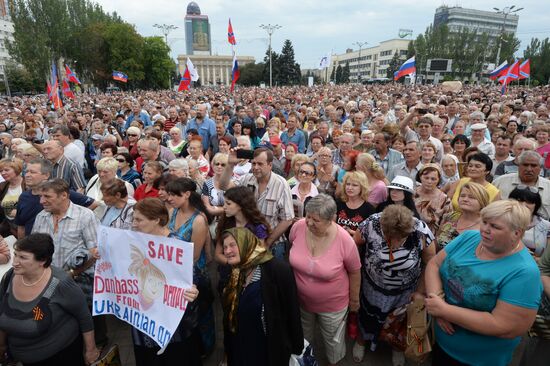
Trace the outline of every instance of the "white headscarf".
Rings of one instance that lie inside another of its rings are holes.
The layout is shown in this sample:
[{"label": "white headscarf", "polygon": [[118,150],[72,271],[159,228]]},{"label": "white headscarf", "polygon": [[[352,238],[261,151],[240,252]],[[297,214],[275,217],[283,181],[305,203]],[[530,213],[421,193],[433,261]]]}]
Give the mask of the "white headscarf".
[{"label": "white headscarf", "polygon": [[441,187],[445,186],[447,183],[451,183],[459,180],[460,179],[458,171],[458,164],[459,162],[457,157],[451,154],[445,154],[442,159],[441,162],[442,166],[445,159],[451,159],[455,164],[455,172],[453,176],[447,176],[444,170],[443,168],[442,171]]}]

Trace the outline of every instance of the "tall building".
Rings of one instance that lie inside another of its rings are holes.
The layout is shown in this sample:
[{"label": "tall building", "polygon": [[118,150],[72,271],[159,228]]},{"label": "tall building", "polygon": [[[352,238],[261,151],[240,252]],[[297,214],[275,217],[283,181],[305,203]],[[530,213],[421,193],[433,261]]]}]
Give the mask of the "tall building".
[{"label": "tall building", "polygon": [[190,2],[187,7],[187,12],[185,18],[185,33],[186,51],[187,55],[211,55],[211,33],[209,20],[207,15],[202,15],[199,7],[196,2]]},{"label": "tall building", "polygon": [[360,50],[347,49],[345,54],[332,55],[331,64],[322,78],[327,82],[333,70],[339,66],[343,67],[348,63],[350,70],[350,82],[358,82],[365,81],[369,79],[385,78],[387,75],[387,69],[395,53],[399,55],[400,60],[406,60],[407,51],[410,40],[402,39],[392,39],[381,42],[376,46],[364,48]]},{"label": "tall building", "polygon": [[448,26],[450,32],[457,32],[462,28],[466,28],[470,30],[476,30],[478,34],[486,33],[493,39],[499,37],[504,25],[504,32],[509,33],[515,33],[517,29],[519,18],[518,14],[510,14],[506,16],[506,23],[504,23],[505,19],[505,15],[494,11],[488,11],[472,9],[468,9],[457,6],[453,7],[441,6],[436,9],[434,17],[434,27],[444,24]]},{"label": "tall building", "polygon": [[9,12],[9,0],[0,0],[0,74],[3,75],[4,73],[4,68],[8,60],[12,60],[10,56],[7,49],[7,41],[13,42],[14,38],[13,37],[14,27]]}]

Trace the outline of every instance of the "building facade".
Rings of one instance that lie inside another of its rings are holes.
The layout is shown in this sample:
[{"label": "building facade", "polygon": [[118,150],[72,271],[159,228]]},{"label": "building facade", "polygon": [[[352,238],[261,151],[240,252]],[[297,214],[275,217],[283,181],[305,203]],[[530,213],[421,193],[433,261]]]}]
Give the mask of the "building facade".
[{"label": "building facade", "polygon": [[519,16],[515,14],[510,14],[506,16],[506,23],[504,14],[493,11],[487,11],[463,8],[458,6],[453,7],[441,6],[436,9],[434,17],[434,27],[444,24],[448,26],[450,32],[458,32],[461,28],[465,28],[469,30],[474,30],[479,34],[486,33],[493,39],[499,37],[503,30],[507,33],[515,34],[518,24]]},{"label": "building facade", "polygon": [[335,69],[339,66],[343,67],[348,63],[350,70],[350,82],[362,82],[371,79],[385,78],[387,75],[387,69],[396,52],[399,56],[400,60],[405,61],[410,40],[404,39],[393,39],[381,42],[376,46],[364,48],[360,50],[347,49],[345,54],[332,55],[331,61],[331,65],[323,76],[324,81],[330,81],[330,76]]},{"label": "building facade", "polygon": [[7,41],[13,42],[14,38],[13,37],[14,27],[10,17],[8,0],[0,0],[0,74],[4,76],[4,68],[6,64],[11,58],[8,52],[7,47]]},{"label": "building facade", "polygon": [[[178,72],[183,75],[185,71],[188,56],[199,74],[199,83],[204,86],[223,85],[227,86],[231,84],[232,76],[233,56],[204,55],[193,55],[178,55]],[[237,60],[240,67],[250,63],[256,62],[253,56],[237,56]]]},{"label": "building facade", "polygon": [[199,7],[196,2],[190,2],[187,7],[187,12],[185,18],[185,33],[186,53],[189,55],[211,55],[211,35],[209,19],[207,15],[202,15]]}]

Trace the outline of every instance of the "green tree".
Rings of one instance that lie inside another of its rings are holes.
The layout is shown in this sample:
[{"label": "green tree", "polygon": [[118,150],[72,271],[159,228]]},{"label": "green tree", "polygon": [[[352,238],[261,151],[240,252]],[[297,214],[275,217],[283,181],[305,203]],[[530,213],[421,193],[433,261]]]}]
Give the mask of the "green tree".
[{"label": "green tree", "polygon": [[350,71],[349,64],[347,61],[346,63],[342,69],[341,83],[349,83],[350,79]]},{"label": "green tree", "polygon": [[237,82],[238,84],[246,86],[258,86],[261,82],[265,82],[264,75],[263,77],[265,65],[266,64],[262,63],[254,64],[256,63],[250,63],[240,67],[240,76]]},{"label": "green tree", "polygon": [[400,66],[400,62],[399,55],[396,51],[394,55],[390,61],[390,62],[386,71],[387,72],[386,77],[392,81],[394,77],[394,73],[398,70]]},{"label": "green tree", "polygon": [[296,63],[295,58],[294,50],[291,41],[287,39],[284,43],[283,46],[280,57],[278,59],[279,71],[278,80],[281,85],[295,85],[299,84],[301,80],[301,76],[300,67],[298,63]]},{"label": "green tree", "polygon": [[172,72],[176,66],[169,53],[170,49],[162,37],[147,37],[144,39],[143,62],[143,68],[144,72],[147,77],[143,80],[141,87],[145,89],[164,89],[169,88],[172,81]]},{"label": "green tree", "polygon": [[548,38],[541,40],[537,38],[533,38],[524,52],[524,58],[530,60],[531,72],[531,84],[535,85],[540,84],[544,85],[548,83],[550,79],[550,39]]},{"label": "green tree", "polygon": [[[12,62],[6,63],[5,70],[10,90],[11,93],[18,92],[23,93],[30,92],[34,92],[38,90],[42,90],[43,86],[39,84],[37,80],[34,80],[31,73],[23,67],[16,64]],[[0,91],[3,93],[6,93],[5,84],[2,80],[0,83]]]},{"label": "green tree", "polygon": [[342,73],[343,71],[341,65],[338,65],[337,70],[336,68],[335,79],[335,84],[339,84],[342,83]]}]

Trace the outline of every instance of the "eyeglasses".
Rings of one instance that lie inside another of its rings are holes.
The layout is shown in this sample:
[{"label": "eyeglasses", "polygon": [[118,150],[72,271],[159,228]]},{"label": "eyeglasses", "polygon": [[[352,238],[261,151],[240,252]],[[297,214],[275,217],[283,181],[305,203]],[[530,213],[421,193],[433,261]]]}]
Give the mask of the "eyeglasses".
[{"label": "eyeglasses", "polygon": [[127,134],[127,136],[137,137],[139,135],[135,134]]},{"label": "eyeglasses", "polygon": [[324,155],[319,155],[320,158],[330,158],[331,156],[332,155],[328,155],[322,154]]},{"label": "eyeglasses", "polygon": [[519,184],[518,186],[517,184],[517,189],[522,190],[528,190],[532,193],[534,193],[538,194],[539,192],[539,191],[538,187],[523,185],[525,184]]},{"label": "eyeglasses", "polygon": [[216,166],[220,166],[225,167],[226,165],[227,164],[223,163],[218,162],[213,164]]},{"label": "eyeglasses", "polygon": [[307,171],[301,170],[298,171],[299,175],[312,176],[314,175],[314,172]]},{"label": "eyeglasses", "polygon": [[116,159],[117,161],[123,163],[127,161],[124,159]]}]

